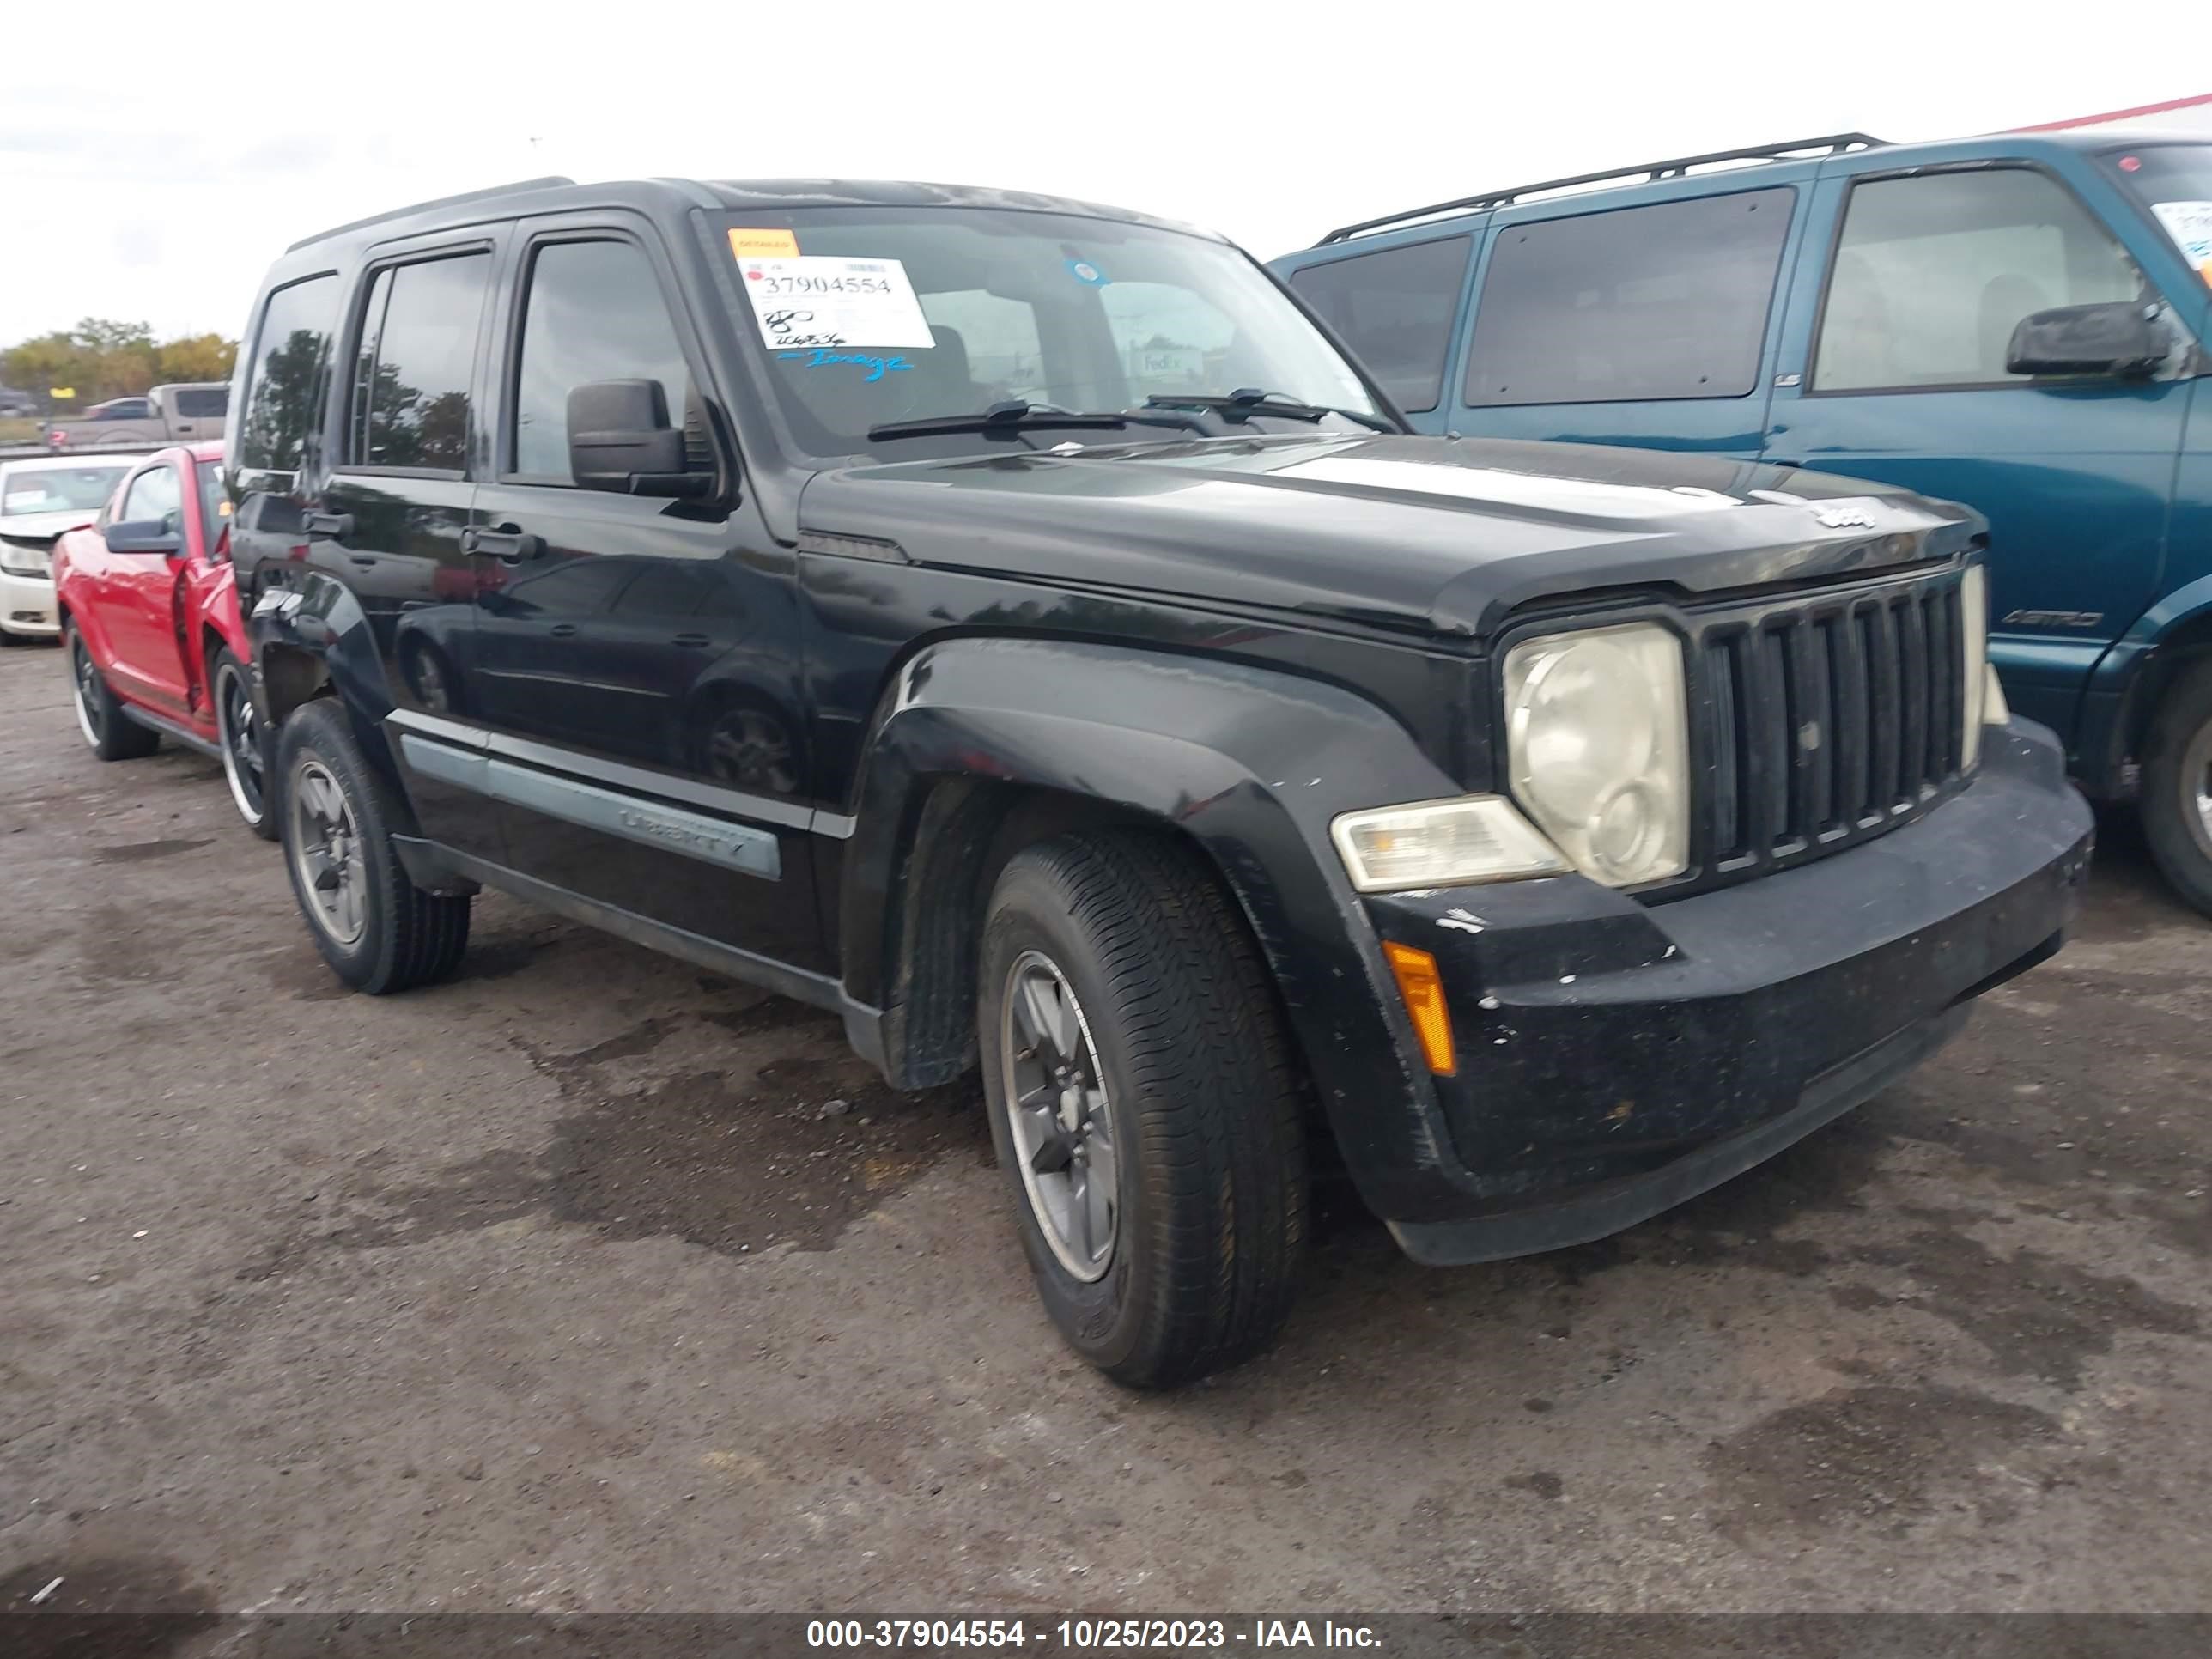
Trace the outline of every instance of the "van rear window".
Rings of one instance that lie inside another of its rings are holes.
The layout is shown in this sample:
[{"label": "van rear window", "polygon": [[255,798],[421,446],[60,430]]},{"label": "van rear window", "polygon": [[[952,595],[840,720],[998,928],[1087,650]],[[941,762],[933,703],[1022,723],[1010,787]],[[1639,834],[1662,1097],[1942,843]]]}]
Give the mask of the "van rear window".
[{"label": "van rear window", "polygon": [[1753,390],[1795,191],[1778,187],[1504,225],[1497,230],[1478,306],[1464,391],[1468,405],[1488,406],[1741,397]]},{"label": "van rear window", "polygon": [[1468,264],[1471,238],[1463,235],[1368,252],[1298,269],[1289,276],[1292,289],[1339,333],[1402,410],[1431,411],[1440,401],[1443,373]]}]

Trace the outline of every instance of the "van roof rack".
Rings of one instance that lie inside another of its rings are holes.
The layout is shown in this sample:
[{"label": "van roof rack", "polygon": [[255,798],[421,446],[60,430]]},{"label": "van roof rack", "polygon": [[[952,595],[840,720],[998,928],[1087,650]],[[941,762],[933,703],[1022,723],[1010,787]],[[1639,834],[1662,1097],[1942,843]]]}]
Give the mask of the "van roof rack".
[{"label": "van roof rack", "polygon": [[1794,157],[1802,152],[1821,151],[1832,155],[1856,149],[1883,147],[1887,142],[1863,132],[1852,131],[1757,147],[1734,149],[1537,182],[1420,207],[1332,229],[1315,245],[1322,246],[1392,225],[1447,213],[1496,208],[1513,204],[1521,197],[1640,175],[1651,181],[1685,175],[1693,167],[1739,160],[1773,160]]},{"label": "van roof rack", "polygon": [[563,175],[547,175],[428,200],[340,224],[296,240],[285,250],[289,252],[325,239],[386,222],[402,219],[428,210],[459,204],[525,191],[573,185],[576,180]]}]

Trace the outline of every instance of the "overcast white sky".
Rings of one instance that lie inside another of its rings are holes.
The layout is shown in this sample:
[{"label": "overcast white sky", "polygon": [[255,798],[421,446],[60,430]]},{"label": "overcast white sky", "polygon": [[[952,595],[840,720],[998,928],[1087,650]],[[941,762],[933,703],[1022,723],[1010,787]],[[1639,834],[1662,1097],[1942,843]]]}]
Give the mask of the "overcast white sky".
[{"label": "overcast white sky", "polygon": [[150,321],[159,334],[240,330],[263,267],[288,241],[333,223],[418,199],[531,175],[902,178],[1041,189],[1211,224],[1266,258],[1308,243],[1334,223],[1480,189],[1668,155],[1856,128],[1903,139],[1988,131],[2212,91],[2202,0],[2164,0],[2051,17],[1975,3],[1530,5],[1513,15],[1473,4],[1260,0],[997,0],[993,3],[741,0],[734,6],[374,4],[198,7],[16,0],[0,30],[0,345],[92,315]]}]

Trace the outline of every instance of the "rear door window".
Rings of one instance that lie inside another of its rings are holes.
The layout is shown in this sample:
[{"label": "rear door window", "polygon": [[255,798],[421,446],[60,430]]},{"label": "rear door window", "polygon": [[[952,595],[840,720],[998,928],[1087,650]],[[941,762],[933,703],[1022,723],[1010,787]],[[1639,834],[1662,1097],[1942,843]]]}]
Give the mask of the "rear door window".
[{"label": "rear door window", "polygon": [[1443,378],[1473,239],[1459,236],[1361,254],[1297,270],[1289,278],[1293,289],[1340,334],[1402,410],[1417,412],[1435,410],[1441,398]]},{"label": "rear door window", "polygon": [[469,253],[392,266],[377,273],[364,313],[349,406],[354,412],[346,459],[353,466],[462,474],[467,466],[471,395],[478,329],[491,261],[488,253]]},{"label": "rear door window", "polygon": [[228,408],[228,388],[182,388],[173,393],[175,412],[179,418],[218,418],[226,414]]},{"label": "rear door window", "polygon": [[1772,296],[1796,192],[1785,186],[1649,204],[1535,222],[1509,223],[1497,231],[1478,303],[1465,384],[1465,401],[1473,407],[1730,398],[1748,395],[1755,387]]},{"label": "rear door window", "polygon": [[2010,336],[2027,314],[2050,307],[2135,299],[2144,291],[2143,280],[2124,249],[2062,185],[2032,168],[2011,167],[1867,180],[1851,189],[1828,279],[1814,362],[1812,391],[1827,392],[2025,383],[2005,368]]},{"label": "rear door window", "polygon": [[248,376],[245,417],[236,436],[236,460],[244,468],[295,472],[301,465],[305,444],[318,414],[338,289],[337,276],[328,274],[291,284],[270,294],[264,312]]}]

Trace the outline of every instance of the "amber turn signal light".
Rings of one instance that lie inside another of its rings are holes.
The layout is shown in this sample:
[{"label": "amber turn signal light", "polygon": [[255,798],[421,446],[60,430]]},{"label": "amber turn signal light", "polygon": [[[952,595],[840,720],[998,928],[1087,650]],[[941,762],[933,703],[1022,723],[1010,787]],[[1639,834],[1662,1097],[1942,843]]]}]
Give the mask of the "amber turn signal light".
[{"label": "amber turn signal light", "polygon": [[1382,944],[1401,995],[1420,1042],[1425,1061],[1433,1073],[1443,1076],[1455,1076],[1456,1068],[1454,1041],[1437,961],[1431,953],[1389,940]]}]

